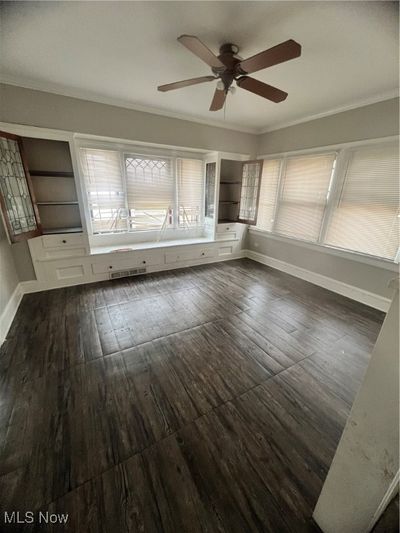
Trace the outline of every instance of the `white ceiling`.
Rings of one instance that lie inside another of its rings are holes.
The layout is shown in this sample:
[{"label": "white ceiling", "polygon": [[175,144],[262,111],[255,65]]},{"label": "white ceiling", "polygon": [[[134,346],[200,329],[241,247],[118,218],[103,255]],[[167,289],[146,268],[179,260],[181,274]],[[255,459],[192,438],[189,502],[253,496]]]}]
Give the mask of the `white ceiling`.
[{"label": "white ceiling", "polygon": [[[261,131],[320,114],[391,97],[398,85],[398,2],[377,1],[315,2],[239,2],[40,2],[2,2],[1,79],[6,82],[58,93],[185,117],[189,119],[216,123],[251,131]],[[175,40],[183,33],[196,35],[216,52],[223,42],[233,42],[240,47],[239,55],[244,58],[291,38],[302,44],[302,57],[253,74],[256,78],[287,91],[289,95],[286,101],[275,104],[238,88],[235,94],[228,97],[226,110],[212,113],[208,111],[214,88],[214,82],[165,93],[157,92],[157,85],[208,74],[210,69]]]}]

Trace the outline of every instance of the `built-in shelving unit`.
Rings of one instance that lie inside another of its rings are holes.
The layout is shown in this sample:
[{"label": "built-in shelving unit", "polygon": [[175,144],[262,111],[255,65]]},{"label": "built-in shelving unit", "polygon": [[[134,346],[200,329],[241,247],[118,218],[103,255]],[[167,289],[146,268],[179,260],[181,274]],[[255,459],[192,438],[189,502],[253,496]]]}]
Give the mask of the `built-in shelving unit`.
[{"label": "built-in shelving unit", "polygon": [[69,146],[68,142],[31,138],[23,138],[23,146],[39,212],[42,229],[44,234],[74,233],[82,231],[82,225]]},{"label": "built-in shelving unit", "polygon": [[219,201],[218,222],[222,223],[229,222],[236,222],[239,217],[239,211],[240,197],[242,178],[242,162],[233,160],[221,159],[220,176]]}]

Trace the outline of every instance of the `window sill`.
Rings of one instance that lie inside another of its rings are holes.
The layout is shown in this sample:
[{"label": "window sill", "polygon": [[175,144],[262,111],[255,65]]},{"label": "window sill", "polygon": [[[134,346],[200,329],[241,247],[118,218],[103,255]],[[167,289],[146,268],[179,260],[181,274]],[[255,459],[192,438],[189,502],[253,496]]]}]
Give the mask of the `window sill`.
[{"label": "window sill", "polygon": [[394,272],[398,272],[399,266],[398,264],[392,261],[381,258],[377,258],[360,253],[347,251],[314,243],[312,243],[298,239],[287,237],[271,233],[267,231],[251,227],[249,230],[250,233],[262,237],[271,239],[316,251],[321,253],[325,253],[349,260],[366,264]]},{"label": "window sill", "polygon": [[195,238],[183,239],[167,240],[155,242],[144,242],[129,244],[120,244],[104,246],[91,246],[90,255],[94,255],[112,253],[118,253],[134,251],[138,251],[161,248],[173,247],[209,243],[215,242],[214,240],[207,237],[197,237]]}]

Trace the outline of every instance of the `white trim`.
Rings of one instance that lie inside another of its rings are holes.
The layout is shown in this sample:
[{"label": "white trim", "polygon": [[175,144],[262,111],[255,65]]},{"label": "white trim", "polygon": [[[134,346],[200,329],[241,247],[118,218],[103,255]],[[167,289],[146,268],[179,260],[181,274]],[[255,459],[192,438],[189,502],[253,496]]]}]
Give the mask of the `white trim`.
[{"label": "white trim", "polygon": [[395,272],[399,272],[399,265],[392,261],[378,258],[357,252],[344,250],[325,245],[310,242],[269,232],[256,228],[249,228],[249,232],[253,233],[262,238],[277,240],[288,244],[310,249],[322,253],[326,253],[352,261],[354,261],[373,266]]},{"label": "white trim", "polygon": [[245,256],[258,262],[289,274],[352,299],[379,310],[386,312],[389,308],[391,300],[370,292],[328,277],[271,257],[251,250],[244,250]]},{"label": "white trim", "polygon": [[[136,146],[138,149],[163,150],[170,152],[168,153],[180,152],[187,157],[191,155],[195,158],[200,155],[205,156],[212,153],[209,149],[205,149],[149,142],[122,138],[80,133],[28,125],[4,122],[0,122],[0,129],[20,136],[27,136],[35,138],[43,138],[53,140],[60,140],[69,142],[73,141],[79,145],[100,147],[107,144],[112,143],[116,145],[123,145],[126,149],[131,149]],[[219,152],[222,158],[238,160],[249,160],[250,154]]]},{"label": "white trim", "polygon": [[28,125],[4,122],[0,122],[0,128],[10,133],[21,136],[27,136],[35,138],[44,138],[50,140],[72,141],[74,137],[74,133],[63,130],[58,130],[49,128],[45,128]]},{"label": "white trim", "polygon": [[205,119],[188,114],[174,112],[159,108],[137,104],[121,99],[102,96],[85,90],[63,87],[57,84],[42,83],[13,76],[3,76],[0,78],[0,83],[57,95],[108,105],[181,120],[244,133],[258,135],[326,117],[398,97],[399,93],[398,88],[378,94],[371,97],[365,98],[315,114],[305,115],[300,118],[289,121],[285,121],[279,122],[269,127],[247,127],[236,124],[228,124],[224,121]]},{"label": "white trim", "polygon": [[0,317],[0,345],[2,344],[6,337],[12,323],[21,301],[24,293],[23,288],[19,282],[14,290],[5,307]]},{"label": "white trim", "polygon": [[141,112],[185,121],[238,132],[252,134],[256,134],[260,133],[259,128],[246,127],[235,124],[228,124],[224,121],[205,119],[192,115],[170,111],[160,108],[142,105],[121,99],[109,97],[105,97],[88,91],[62,87],[56,84],[47,84],[23,80],[14,77],[6,76],[1,76],[0,83],[52,94],[91,102],[98,103]]},{"label": "white trim", "polygon": [[315,114],[306,115],[298,119],[280,122],[272,126],[264,128],[258,130],[258,134],[262,134],[278,130],[319,119],[351,110],[363,107],[377,103],[395,98],[399,96],[399,89],[392,89],[394,90],[383,92],[371,97],[358,100],[350,104],[347,104],[330,109],[326,111]]},{"label": "white trim", "polygon": [[385,510],[388,505],[397,493],[399,490],[400,470],[398,470],[395,475],[384,496],[373,516],[367,528],[365,533],[369,533],[373,528]]},{"label": "white trim", "polygon": [[257,159],[273,159],[279,157],[286,157],[311,154],[316,154],[327,151],[338,151],[342,149],[347,149],[367,145],[382,144],[394,142],[399,142],[400,136],[397,135],[390,136],[346,142],[344,143],[338,143],[331,145],[321,146],[317,146],[310,148],[287,151],[264,154],[257,155]]}]

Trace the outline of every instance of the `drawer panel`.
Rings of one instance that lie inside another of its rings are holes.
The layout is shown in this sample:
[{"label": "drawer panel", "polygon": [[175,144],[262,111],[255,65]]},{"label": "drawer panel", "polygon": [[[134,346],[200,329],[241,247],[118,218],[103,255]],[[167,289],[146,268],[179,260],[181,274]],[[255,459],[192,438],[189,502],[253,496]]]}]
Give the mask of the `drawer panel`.
[{"label": "drawer panel", "polygon": [[217,254],[214,248],[201,248],[197,250],[184,250],[177,252],[169,252],[165,254],[165,263],[169,264],[170,263],[182,262],[187,261],[198,260],[213,257]]},{"label": "drawer panel", "polygon": [[85,274],[84,267],[83,265],[76,265],[72,266],[69,266],[56,268],[56,278],[61,280],[64,279],[83,278]]},{"label": "drawer panel", "polygon": [[238,239],[237,233],[233,231],[227,231],[225,232],[216,234],[216,240],[219,241],[223,241],[234,240]]},{"label": "drawer panel", "polygon": [[222,240],[222,236],[231,234],[235,233],[235,238],[240,240],[243,236],[246,231],[248,226],[246,224],[238,223],[226,223],[217,225],[216,234],[217,232],[216,239],[218,240]]},{"label": "drawer panel", "polygon": [[119,254],[111,254],[107,261],[103,256],[101,261],[92,262],[92,272],[95,274],[117,271],[142,267],[147,268],[145,267],[163,264],[163,256],[161,252],[151,253],[147,253],[143,252],[132,255],[129,257],[115,257]]},{"label": "drawer panel", "polygon": [[221,233],[232,232],[237,230],[237,224],[235,223],[230,223],[232,224],[227,223],[225,224],[218,224],[217,227],[217,233]]},{"label": "drawer panel", "polygon": [[80,246],[86,246],[87,242],[86,235],[82,234],[60,234],[58,235],[48,235],[42,236],[42,242],[44,248],[48,248],[63,247],[63,248]]},{"label": "drawer panel", "polygon": [[54,259],[71,257],[86,256],[86,248],[74,248],[48,249],[44,251],[44,259]]}]

